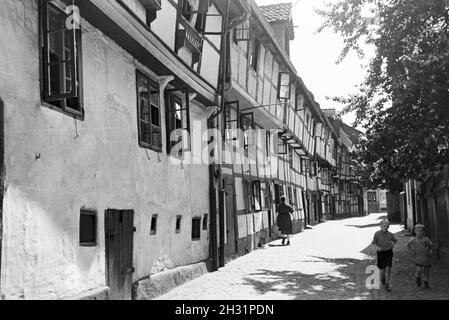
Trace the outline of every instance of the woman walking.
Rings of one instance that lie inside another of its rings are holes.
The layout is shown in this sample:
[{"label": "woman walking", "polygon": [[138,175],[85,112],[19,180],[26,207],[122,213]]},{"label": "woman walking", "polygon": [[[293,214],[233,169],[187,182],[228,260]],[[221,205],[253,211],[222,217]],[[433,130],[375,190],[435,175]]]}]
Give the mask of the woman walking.
[{"label": "woman walking", "polygon": [[281,197],[281,202],[277,207],[278,216],[277,217],[277,222],[279,229],[283,236],[282,245],[285,245],[285,241],[287,240],[287,245],[290,245],[290,235],[293,233],[292,228],[292,220],[290,214],[294,212],[292,206],[286,203],[286,199],[283,195],[283,197]]}]

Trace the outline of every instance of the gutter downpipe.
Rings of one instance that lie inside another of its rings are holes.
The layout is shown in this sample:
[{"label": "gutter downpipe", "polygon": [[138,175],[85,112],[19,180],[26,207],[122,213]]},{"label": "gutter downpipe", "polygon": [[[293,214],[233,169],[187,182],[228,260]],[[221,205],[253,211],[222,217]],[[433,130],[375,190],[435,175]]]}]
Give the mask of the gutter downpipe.
[{"label": "gutter downpipe", "polygon": [[[224,201],[225,193],[222,181],[222,175],[220,165],[214,162],[209,166],[210,180],[210,199],[211,221],[211,245],[212,267],[212,271],[218,271],[218,269],[225,266],[225,233],[226,231],[225,222]],[[221,102],[220,109],[212,114],[208,121],[209,129],[216,129],[213,122],[225,109],[225,87],[226,85],[228,57],[227,50],[227,40],[229,32],[242,23],[247,18],[247,13],[244,9],[243,15],[235,19],[229,25],[230,0],[226,0],[226,8],[225,15],[222,26],[221,45],[221,76],[220,80],[221,92],[222,97]],[[218,246],[217,220],[219,222],[220,244]],[[219,210],[217,213],[217,189],[218,191]],[[218,123],[217,128],[221,127]]]}]

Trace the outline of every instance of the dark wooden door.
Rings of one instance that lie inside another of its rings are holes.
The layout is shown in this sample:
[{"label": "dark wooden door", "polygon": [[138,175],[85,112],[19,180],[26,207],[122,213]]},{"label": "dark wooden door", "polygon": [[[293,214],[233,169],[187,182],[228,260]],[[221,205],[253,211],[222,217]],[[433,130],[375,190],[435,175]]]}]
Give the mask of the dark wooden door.
[{"label": "dark wooden door", "polygon": [[227,242],[225,252],[226,256],[227,256],[237,253],[237,234],[236,227],[237,223],[236,221],[237,219],[235,207],[234,184],[230,180],[232,179],[227,179],[227,183],[225,187],[226,214],[226,222]]},{"label": "dark wooden door", "polygon": [[378,213],[380,211],[379,208],[379,204],[377,200],[377,193],[368,191],[367,193],[368,203],[368,214],[374,213]]},{"label": "dark wooden door", "polygon": [[131,300],[132,296],[132,277],[134,272],[133,263],[133,246],[134,224],[134,211],[130,210],[107,210],[105,219],[106,251],[106,262],[107,282],[110,289],[109,296],[109,300]]}]

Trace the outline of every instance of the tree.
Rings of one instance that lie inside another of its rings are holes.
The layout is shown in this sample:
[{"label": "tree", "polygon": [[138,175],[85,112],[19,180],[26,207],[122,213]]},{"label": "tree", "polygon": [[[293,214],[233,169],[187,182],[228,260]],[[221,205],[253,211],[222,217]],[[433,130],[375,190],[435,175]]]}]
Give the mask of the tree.
[{"label": "tree", "polygon": [[[357,117],[355,125],[363,125],[366,130],[366,137],[357,147],[357,151],[353,154],[362,162],[362,167],[357,174],[364,179],[367,186],[388,188],[392,190],[400,189],[403,182],[409,179],[422,179],[427,174],[449,164],[449,0],[347,0],[329,6],[327,10],[317,12],[326,18],[322,28],[331,28],[343,37],[345,44],[340,60],[344,59],[352,49],[362,56],[364,44],[375,46],[375,56],[370,62],[367,78],[360,86],[360,92],[347,97],[334,98],[346,105],[345,112],[355,111]],[[368,12],[376,14],[371,16],[364,14],[368,7]]]}]

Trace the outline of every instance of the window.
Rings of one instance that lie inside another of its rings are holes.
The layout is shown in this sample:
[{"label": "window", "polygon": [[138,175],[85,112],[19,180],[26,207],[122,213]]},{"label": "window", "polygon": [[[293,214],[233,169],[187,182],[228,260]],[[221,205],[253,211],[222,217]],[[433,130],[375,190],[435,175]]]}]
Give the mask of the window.
[{"label": "window", "polygon": [[97,245],[97,215],[95,211],[85,210],[81,210],[80,219],[80,236],[79,234],[80,242],[80,246],[87,247],[93,247]]},{"label": "window", "polygon": [[261,201],[262,201],[261,205],[263,210],[268,210],[271,202],[270,199],[270,188],[268,184],[269,183],[262,183],[261,186]]},{"label": "window", "polygon": [[167,153],[175,157],[182,158],[186,152],[190,151],[191,144],[190,143],[190,124],[189,101],[189,95],[186,94],[185,102],[177,95],[173,93],[169,93],[167,99],[167,115],[166,119],[167,123],[166,127],[167,129]]},{"label": "window", "polygon": [[288,146],[288,152],[289,160],[289,164],[292,168],[293,166],[293,159],[294,161],[293,157],[294,159],[293,148],[290,146]]},{"label": "window", "polygon": [[153,236],[157,234],[157,227],[158,215],[156,214],[152,216],[151,225],[150,235]]},{"label": "window", "polygon": [[238,44],[239,41],[249,41],[250,37],[249,32],[249,19],[238,26],[234,29],[233,39],[233,43]]},{"label": "window", "polygon": [[257,72],[259,58],[260,48],[260,43],[258,39],[254,37],[250,42],[250,47],[248,59],[249,64],[255,72],[256,70]]},{"label": "window", "polygon": [[271,146],[271,134],[268,130],[266,133],[266,156],[267,158],[270,157],[271,149],[272,149]]},{"label": "window", "polygon": [[41,91],[41,97],[43,101],[52,107],[79,119],[83,119],[84,113],[82,105],[81,54],[81,30],[78,25],[66,26],[69,16],[64,9],[59,7],[50,1],[42,0],[40,4],[41,38],[42,61],[41,68],[42,72]]},{"label": "window", "polygon": [[254,114],[252,113],[241,114],[241,128],[243,132],[244,148],[247,153],[248,153],[250,144],[254,145],[253,136],[251,132],[249,131],[254,130],[255,126],[254,119]]},{"label": "window", "polygon": [[239,112],[240,114],[239,102],[227,102],[225,106],[225,124],[224,129],[225,127],[224,139],[226,142],[230,142],[235,141],[238,139],[238,134],[237,130],[239,129]]},{"label": "window", "polygon": [[199,217],[197,217],[192,219],[192,240],[196,241],[201,239],[201,218]]},{"label": "window", "polygon": [[182,216],[177,216],[176,221],[176,233],[179,233],[177,234],[181,233],[182,220]]},{"label": "window", "polygon": [[292,187],[288,187],[288,200],[293,207],[294,202],[293,199]]},{"label": "window", "polygon": [[137,71],[137,77],[138,117],[139,145],[144,148],[148,148],[160,152],[162,151],[162,136],[161,123],[159,89],[158,84],[139,71]]},{"label": "window", "polygon": [[299,209],[298,202],[298,195],[297,188],[294,188],[293,191],[293,203],[292,205],[297,209]]},{"label": "window", "polygon": [[280,72],[279,74],[278,87],[278,99],[281,100],[289,100],[290,98],[291,83],[290,80],[290,74],[286,72]]},{"label": "window", "polygon": [[304,101],[305,99],[303,94],[301,93],[300,92],[297,96],[296,101],[296,111],[302,111],[304,108]]},{"label": "window", "polygon": [[261,201],[262,203],[261,194],[261,188],[260,181],[254,181],[251,183],[252,187],[252,209],[255,211],[260,211],[262,210]]},{"label": "window", "polygon": [[278,154],[281,155],[286,155],[287,153],[287,147],[286,143],[282,138],[282,136],[279,132],[278,137]]},{"label": "window", "polygon": [[209,230],[208,229],[208,223],[209,225],[208,218],[208,214],[204,214],[203,219],[203,223],[202,227],[203,231]]}]

